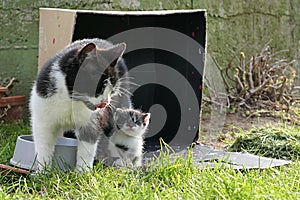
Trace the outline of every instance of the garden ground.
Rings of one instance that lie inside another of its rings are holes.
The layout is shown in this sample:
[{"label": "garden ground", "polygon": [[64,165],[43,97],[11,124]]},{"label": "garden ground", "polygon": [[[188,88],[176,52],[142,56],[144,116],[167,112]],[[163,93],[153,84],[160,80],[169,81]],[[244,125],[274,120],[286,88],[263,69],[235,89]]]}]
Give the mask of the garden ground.
[{"label": "garden ground", "polygon": [[[65,173],[55,169],[44,174],[22,176],[12,172],[0,175],[0,199],[37,199],[296,199],[300,197],[300,165],[298,161],[299,149],[299,140],[298,138],[300,129],[297,125],[289,124],[283,122],[273,123],[275,118],[251,118],[252,123],[248,123],[250,118],[244,118],[239,115],[228,114],[223,133],[224,135],[219,138],[220,143],[233,147],[234,142],[246,135],[254,135],[257,133],[265,133],[269,135],[274,132],[278,135],[283,134],[293,136],[297,140],[291,140],[293,149],[287,150],[293,153],[291,158],[295,162],[285,166],[263,170],[235,170],[226,168],[219,166],[213,169],[202,169],[192,164],[192,158],[184,159],[178,158],[174,162],[170,162],[168,154],[163,155],[155,162],[151,163],[143,169],[134,170],[108,168],[98,163],[93,171],[80,174],[75,172],[71,172]],[[15,125],[0,124],[0,163],[8,164],[13,152],[16,139],[18,135],[30,133],[29,123],[25,121]],[[264,148],[256,149],[255,154],[264,154]],[[277,143],[272,142],[275,152]],[[264,126],[267,122],[274,126]],[[244,145],[242,150],[247,150]],[[288,137],[283,139],[290,140]]]}]

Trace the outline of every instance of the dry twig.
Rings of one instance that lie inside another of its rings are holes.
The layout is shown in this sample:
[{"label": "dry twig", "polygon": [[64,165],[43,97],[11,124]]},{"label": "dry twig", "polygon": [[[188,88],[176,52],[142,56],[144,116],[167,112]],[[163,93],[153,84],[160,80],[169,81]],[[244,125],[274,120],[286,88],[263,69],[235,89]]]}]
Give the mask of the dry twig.
[{"label": "dry twig", "polygon": [[[283,104],[285,108],[289,108],[291,104],[295,99],[294,91],[296,75],[296,71],[293,67],[295,60],[288,62],[285,58],[278,59],[277,56],[286,51],[271,52],[273,51],[267,44],[258,55],[254,55],[247,61],[244,53],[240,51],[240,53],[237,65],[233,62],[237,55],[234,55],[226,68],[221,70],[223,81],[230,80],[234,82],[235,87],[230,87],[226,83],[227,90],[229,93],[230,104],[245,107],[248,109],[259,109],[260,105],[264,105],[267,100],[269,107],[274,107],[279,104]],[[232,75],[230,72],[236,72]]]}]

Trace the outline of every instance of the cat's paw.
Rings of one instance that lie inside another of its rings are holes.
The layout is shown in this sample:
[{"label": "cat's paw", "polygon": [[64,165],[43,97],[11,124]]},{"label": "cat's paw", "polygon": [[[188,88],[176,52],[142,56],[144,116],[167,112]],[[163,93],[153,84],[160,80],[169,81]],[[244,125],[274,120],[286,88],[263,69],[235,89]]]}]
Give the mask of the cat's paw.
[{"label": "cat's paw", "polygon": [[120,167],[125,167],[126,165],[126,164],[123,160],[119,158],[120,159],[118,159],[113,162],[113,166]]},{"label": "cat's paw", "polygon": [[131,162],[128,160],[124,160],[120,158],[119,158],[114,161],[112,166],[117,167],[132,169],[135,168],[135,167],[132,162]]},{"label": "cat's paw", "polygon": [[89,172],[92,171],[93,167],[94,166],[88,166],[88,165],[84,163],[85,164],[77,164],[76,167],[75,171],[79,173]]}]

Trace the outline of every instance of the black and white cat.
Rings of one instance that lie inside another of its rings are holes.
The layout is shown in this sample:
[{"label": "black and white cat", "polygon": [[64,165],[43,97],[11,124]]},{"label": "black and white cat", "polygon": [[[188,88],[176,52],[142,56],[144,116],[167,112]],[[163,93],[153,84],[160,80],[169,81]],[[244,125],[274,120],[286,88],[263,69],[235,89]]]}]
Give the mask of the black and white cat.
[{"label": "black and white cat", "polygon": [[99,156],[102,152],[102,159],[106,158],[106,164],[110,166],[134,167],[138,167],[142,165],[143,146],[144,142],[144,136],[148,128],[149,123],[151,114],[149,113],[144,113],[138,110],[127,108],[118,108],[113,112],[111,112],[110,108],[105,108],[105,112],[110,112],[109,114],[113,116],[112,121],[106,121],[103,123],[111,123],[111,125],[105,127],[113,127],[112,135],[105,135],[100,142],[100,144],[98,147],[98,152]]},{"label": "black and white cat", "polygon": [[38,170],[43,170],[45,166],[51,164],[53,157],[56,138],[59,132],[64,130],[75,129],[76,135],[78,139],[78,147],[76,168],[79,170],[84,170],[92,168],[98,141],[101,135],[101,131],[91,131],[91,129],[98,129],[97,124],[97,118],[101,118],[103,108],[96,108],[96,105],[104,101],[109,103],[111,96],[118,96],[115,107],[131,107],[130,98],[127,94],[127,68],[122,57],[126,47],[125,43],[118,44],[114,45],[106,40],[96,39],[85,39],[76,41],[69,45],[46,62],[40,71],[34,84],[31,95],[30,102],[32,132],[34,137],[35,150],[37,154]]}]

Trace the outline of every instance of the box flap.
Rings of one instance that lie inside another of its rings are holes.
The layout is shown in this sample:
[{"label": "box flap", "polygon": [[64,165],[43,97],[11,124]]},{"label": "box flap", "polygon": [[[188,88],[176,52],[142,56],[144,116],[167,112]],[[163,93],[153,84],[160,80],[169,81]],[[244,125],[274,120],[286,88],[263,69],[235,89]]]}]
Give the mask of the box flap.
[{"label": "box flap", "polygon": [[76,11],[72,10],[52,9],[44,8],[40,8],[40,13],[39,36],[39,55],[38,64],[39,70],[47,60],[56,53],[62,49],[67,45],[71,43],[74,27],[76,16]]}]

